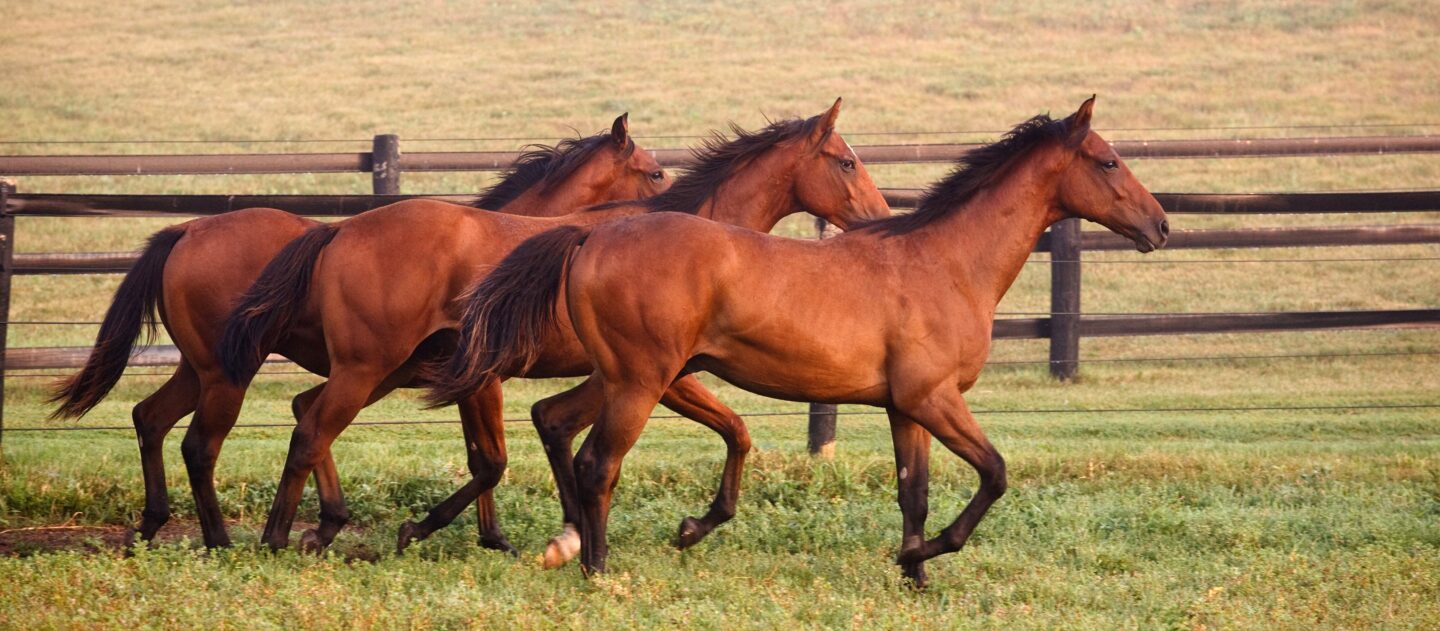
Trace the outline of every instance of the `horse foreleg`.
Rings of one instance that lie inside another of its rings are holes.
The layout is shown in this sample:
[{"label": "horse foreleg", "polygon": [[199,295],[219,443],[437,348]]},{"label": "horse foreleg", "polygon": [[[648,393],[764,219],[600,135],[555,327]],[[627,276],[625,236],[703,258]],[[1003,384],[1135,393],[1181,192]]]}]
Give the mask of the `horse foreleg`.
[{"label": "horse foreleg", "polygon": [[[892,410],[889,415],[895,454],[898,491],[898,502],[902,515],[902,534],[901,551],[919,547],[924,541],[924,527],[928,512],[929,455],[931,436],[925,429],[903,414]],[[927,578],[922,561],[902,564],[902,575],[917,588],[926,586]]]},{"label": "horse foreleg", "polygon": [[1007,486],[1005,462],[981,430],[957,389],[954,394],[934,397],[913,409],[899,409],[927,430],[945,446],[972,466],[979,473],[980,483],[978,490],[956,519],[937,536],[918,545],[903,548],[896,559],[902,566],[919,563],[939,555],[956,551],[962,548],[991,505],[1005,493]]},{"label": "horse foreleg", "polygon": [[680,524],[675,545],[682,550],[697,543],[716,527],[734,517],[736,509],[745,459],[751,447],[750,437],[741,417],[722,403],[692,375],[686,375],[675,381],[661,398],[661,403],[670,409],[713,430],[724,439],[727,449],[726,458],[719,487],[707,513],[701,518],[685,517]]}]

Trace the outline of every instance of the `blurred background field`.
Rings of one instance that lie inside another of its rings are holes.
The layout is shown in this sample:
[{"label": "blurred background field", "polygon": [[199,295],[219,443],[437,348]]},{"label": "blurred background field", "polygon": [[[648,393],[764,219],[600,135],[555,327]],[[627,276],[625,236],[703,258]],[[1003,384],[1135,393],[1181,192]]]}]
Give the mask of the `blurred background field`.
[{"label": "blurred background field", "polygon": [[[701,512],[718,475],[723,445],[702,428],[657,418],[628,461],[616,504],[614,576],[584,583],[573,569],[544,574],[533,560],[559,519],[549,474],[527,423],[510,426],[511,470],[497,491],[503,524],[525,556],[516,561],[474,548],[474,514],[402,560],[387,555],[395,528],[464,481],[463,452],[454,426],[356,427],[338,441],[336,455],[356,520],[330,559],[268,554],[252,549],[288,442],[284,429],[236,429],[220,461],[218,487],[240,549],[211,556],[190,551],[193,514],[175,437],[168,461],[176,523],[160,548],[127,560],[104,543],[139,512],[142,494],[132,432],[5,432],[0,480],[1,627],[120,625],[476,626],[507,621],[520,626],[859,626],[1434,627],[1440,616],[1440,409],[1398,406],[1440,404],[1440,331],[1425,329],[1084,339],[1080,379],[1059,385],[1040,362],[1044,341],[1001,342],[969,400],[1011,466],[1011,490],[980,527],[971,548],[932,564],[932,590],[907,593],[890,563],[900,532],[885,419],[844,406],[836,460],[813,463],[805,454],[803,416],[753,417],[755,447],[737,518],[684,555],[667,545],[680,516]],[[1097,92],[1097,127],[1109,140],[1440,133],[1440,9],[1434,2],[1037,2],[1020,5],[879,2],[407,3],[109,3],[78,0],[7,6],[0,154],[366,151],[374,133],[399,133],[404,151],[502,149],[600,130],[625,110],[643,147],[685,146],[710,130],[816,113],[843,95],[840,130],[852,144],[984,141],[1038,111],[1063,115]],[[1440,247],[1407,246],[1086,254],[1083,307],[1095,313],[1435,308]],[[1440,154],[1130,162],[1152,192],[1245,192],[1433,189],[1440,185]],[[368,175],[33,177],[16,182],[23,193],[368,193]],[[169,219],[18,219],[16,246],[20,252],[129,251]],[[119,276],[16,277],[11,320],[94,321],[102,315]],[[1172,216],[1174,228],[1435,223],[1440,212],[1293,216]],[[5,429],[54,427],[42,398],[52,370],[6,377]],[[934,453],[930,530],[951,520],[974,487],[974,475],[956,457]],[[286,422],[290,398],[317,378],[275,374],[253,387],[241,423]],[[161,382],[139,369],[80,425],[127,426],[130,408]],[[1007,314],[1048,310],[1048,264],[1038,255],[999,308]],[[10,346],[87,345],[94,326],[10,326]],[[493,174],[404,174],[404,193],[469,192],[489,184]],[[359,420],[445,420],[454,410],[425,411],[405,392],[368,409]],[[881,187],[921,187],[947,170],[946,165],[871,167]],[[804,405],[762,399],[711,380],[724,401],[741,412],[802,412]],[[506,389],[514,419],[564,382],[519,382]],[[1082,412],[1086,409],[1364,406],[1347,410]],[[1327,358],[1184,361],[1096,361],[1128,358],[1335,355]],[[1221,260],[1403,257],[1412,261],[1226,263]],[[798,238],[814,234],[808,218],[792,218],[777,231]]]}]

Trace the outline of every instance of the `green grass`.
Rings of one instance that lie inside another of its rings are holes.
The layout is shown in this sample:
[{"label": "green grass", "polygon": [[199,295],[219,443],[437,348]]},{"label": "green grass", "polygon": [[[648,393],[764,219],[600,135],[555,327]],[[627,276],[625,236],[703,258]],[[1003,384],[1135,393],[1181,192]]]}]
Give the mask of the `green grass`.
[{"label": "green grass", "polygon": [[[680,517],[704,509],[720,470],[721,442],[697,425],[657,418],[628,459],[613,514],[611,576],[584,582],[575,570],[541,572],[535,558],[559,521],[553,486],[530,427],[510,426],[510,468],[497,492],[503,526],[525,555],[517,561],[475,548],[473,513],[402,558],[389,555],[395,529],[466,479],[459,433],[452,425],[352,428],[335,452],[355,520],[327,558],[260,552],[255,545],[289,439],[284,429],[236,429],[217,471],[220,499],[239,547],[209,555],[174,537],[129,559],[110,551],[54,551],[15,529],[132,524],[143,500],[132,432],[6,432],[0,475],[0,546],[19,540],[0,561],[0,628],[179,626],[458,627],[500,626],[899,627],[1437,627],[1440,615],[1440,425],[1436,408],[1245,412],[1035,413],[1016,410],[1437,404],[1440,336],[1434,329],[1085,339],[1086,359],[1336,353],[1426,353],[1417,355],[1204,362],[1085,362],[1078,382],[1056,385],[1039,365],[993,364],[967,398],[1010,465],[1011,487],[964,551],[932,563],[929,592],[904,590],[891,563],[900,529],[885,421],[871,413],[842,416],[836,460],[807,458],[801,417],[752,417],[754,444],[737,518],[682,555],[667,545]],[[370,6],[294,0],[261,4],[68,1],[7,6],[3,140],[353,139],[337,143],[170,145],[0,145],[3,153],[123,153],[365,151],[373,133],[399,133],[404,151],[514,148],[515,140],[435,142],[419,138],[527,137],[539,142],[601,129],[623,110],[646,146],[678,146],[712,128],[818,112],[839,94],[847,99],[840,126],[852,143],[980,141],[1038,111],[1064,113],[1098,92],[1097,125],[1109,139],[1428,133],[1433,127],[1214,129],[1229,126],[1440,123],[1440,11],[1433,2],[1042,2],[998,7],[867,1],[783,3],[405,3]],[[1087,254],[1083,302],[1086,312],[1257,311],[1434,307],[1440,269],[1433,261],[1314,263],[1140,263],[1144,260],[1437,258],[1436,246]],[[1150,190],[1216,192],[1436,188],[1440,155],[1131,161]],[[21,178],[20,191],[110,193],[367,193],[366,175]],[[129,250],[171,219],[19,219],[16,246],[21,252]],[[98,320],[119,277],[17,277],[12,320]],[[1311,216],[1171,217],[1176,229],[1437,222],[1437,213]],[[974,473],[938,448],[934,455],[929,531],[946,525],[974,490]],[[289,397],[317,379],[276,375],[259,382],[248,399],[241,423],[286,420]],[[44,378],[7,377],[6,429],[72,425],[45,421]],[[132,376],[80,426],[121,426],[161,377]],[[1048,265],[1029,264],[999,311],[1034,312],[1048,309]],[[87,345],[94,327],[10,326],[11,346]],[[193,512],[175,435],[166,456],[176,532],[193,532]],[[407,174],[406,193],[474,191],[493,174]],[[358,420],[451,419],[453,410],[422,411],[405,392],[372,406]],[[880,186],[921,186],[944,173],[946,165],[873,166]],[[507,386],[507,414],[516,418],[565,382],[519,382]],[[712,381],[723,400],[742,412],[800,412],[804,406],[764,399]],[[1044,341],[999,342],[994,362],[1044,359]],[[809,235],[807,220],[785,222],[780,234]],[[308,489],[300,519],[314,519],[317,503]],[[959,130],[973,133],[870,135],[876,132]]]}]

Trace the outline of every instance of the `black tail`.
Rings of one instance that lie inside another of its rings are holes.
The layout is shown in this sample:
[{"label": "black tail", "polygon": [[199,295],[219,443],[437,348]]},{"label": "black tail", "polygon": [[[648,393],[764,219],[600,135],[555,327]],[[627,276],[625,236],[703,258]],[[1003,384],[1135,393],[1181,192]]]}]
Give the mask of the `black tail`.
[{"label": "black tail", "polygon": [[339,232],[336,224],[324,224],[310,229],[286,245],[266,267],[256,281],[237,302],[229,315],[217,351],[218,359],[228,379],[238,385],[244,383],[256,373],[269,351],[292,324],[308,294],[314,267],[320,253]]},{"label": "black tail", "polygon": [[583,244],[591,231],[589,227],[566,226],[553,229],[530,238],[518,246],[487,276],[470,290],[460,322],[457,349],[446,363],[429,367],[426,377],[431,383],[425,399],[433,405],[442,405],[455,402],[470,394],[503,370],[523,372],[531,367],[539,356],[545,339],[555,329],[556,303],[574,251]]},{"label": "black tail", "polygon": [[163,288],[163,273],[166,262],[174,246],[186,233],[184,226],[171,226],[152,235],[118,288],[102,322],[93,350],[81,371],[57,384],[48,402],[61,404],[50,417],[59,418],[83,416],[104,398],[121,377],[143,328],[147,334],[142,348],[149,345],[157,330],[157,312]]}]

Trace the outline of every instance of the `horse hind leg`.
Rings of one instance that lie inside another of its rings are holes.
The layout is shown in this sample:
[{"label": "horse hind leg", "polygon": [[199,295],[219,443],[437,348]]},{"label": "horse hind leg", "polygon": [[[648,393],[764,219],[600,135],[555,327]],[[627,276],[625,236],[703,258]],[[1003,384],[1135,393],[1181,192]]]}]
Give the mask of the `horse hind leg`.
[{"label": "horse hind leg", "polygon": [[[618,481],[623,458],[636,441],[664,391],[664,385],[653,389],[640,384],[606,384],[605,399],[599,419],[591,430],[575,459],[574,470],[577,494],[580,501],[581,569],[586,575],[604,572],[608,554],[607,527],[613,491]],[[666,379],[658,383],[665,384],[672,380]]]},{"label": "horse hind leg", "polygon": [[307,410],[293,432],[282,476],[262,534],[262,542],[277,550],[286,547],[306,480],[330,455],[330,445],[366,405],[389,390],[381,384],[393,368],[399,366],[397,361],[394,366],[384,367],[359,365],[351,366],[332,366],[331,378]]},{"label": "horse hind leg", "polygon": [[719,434],[726,443],[726,458],[719,487],[708,511],[702,518],[685,517],[680,524],[675,544],[681,551],[699,542],[716,527],[734,517],[740,488],[745,460],[751,448],[751,441],[742,418],[723,404],[692,375],[687,375],[675,381],[661,398],[661,403],[670,409],[709,428]]},{"label": "horse hind leg", "polygon": [[137,536],[142,541],[151,541],[162,526],[170,519],[170,509],[165,474],[163,449],[165,437],[181,418],[195,410],[199,395],[198,379],[191,365],[182,359],[174,374],[157,390],[132,409],[132,420],[135,427],[140,454],[145,492],[145,504],[139,524],[126,535],[127,548],[133,545]]},{"label": "horse hind leg", "polygon": [[207,547],[228,547],[230,542],[214,485],[214,468],[224,441],[235,424],[244,397],[244,388],[230,383],[222,377],[204,382],[200,389],[200,401],[195,415],[182,443],[182,450],[204,542]]},{"label": "horse hind leg", "polygon": [[[317,528],[308,530],[301,534],[300,549],[310,552],[320,552],[331,544],[340,531],[349,520],[349,511],[344,499],[338,472],[333,457],[327,453],[315,470],[313,475],[320,505],[319,523]],[[323,390],[325,384],[322,383],[295,396],[292,400],[291,408],[294,419],[298,422]]]},{"label": "horse hind leg", "polygon": [[449,524],[472,502],[476,504],[479,532],[478,544],[484,548],[506,552],[518,557],[518,550],[511,545],[499,527],[493,496],[493,487],[497,484],[507,465],[503,431],[503,395],[498,381],[490,381],[474,394],[458,403],[467,451],[467,461],[472,478],[458,490],[435,507],[419,522],[408,521],[403,524],[398,535],[397,551],[401,553],[414,541],[423,540],[435,531]]},{"label": "horse hind leg", "polygon": [[576,387],[540,401],[532,407],[532,421],[539,435],[556,484],[562,507],[562,531],[548,542],[543,558],[543,568],[550,569],[561,567],[581,551],[579,530],[580,506],[576,486],[573,456],[573,439],[581,430],[594,424],[604,400],[604,394],[597,376],[592,375]]}]

